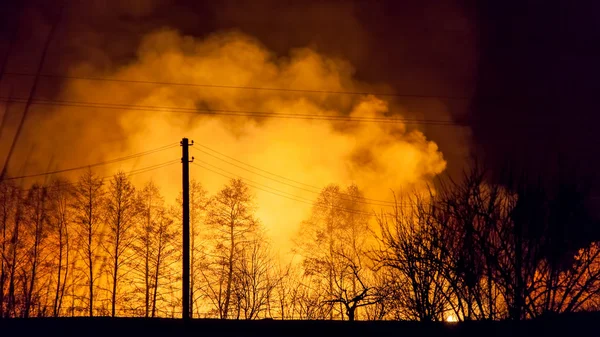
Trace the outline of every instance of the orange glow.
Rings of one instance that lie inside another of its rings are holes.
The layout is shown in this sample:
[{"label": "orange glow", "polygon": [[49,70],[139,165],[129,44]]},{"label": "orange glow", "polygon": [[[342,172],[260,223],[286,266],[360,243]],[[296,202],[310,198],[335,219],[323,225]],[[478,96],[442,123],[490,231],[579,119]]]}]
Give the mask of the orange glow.
[{"label": "orange glow", "polygon": [[454,323],[458,322],[458,317],[454,314],[449,314],[445,319],[446,322],[450,323]]},{"label": "orange glow", "polygon": [[[180,140],[183,136],[241,161],[302,183],[321,188],[330,183],[345,185],[356,183],[365,193],[366,197],[391,200],[391,189],[419,189],[444,170],[446,163],[436,144],[430,141],[420,132],[402,124],[352,123],[291,119],[254,119],[250,117],[211,116],[163,112],[126,111],[116,114],[120,125],[128,137],[121,153],[111,153],[109,157],[138,152]],[[108,74],[85,64],[73,67],[72,74],[115,78],[185,83],[204,83],[277,88],[312,88],[335,91],[365,91],[376,87],[354,80],[352,67],[347,62],[322,55],[311,49],[294,49],[287,58],[278,58],[252,37],[235,31],[211,35],[203,40],[181,35],[174,30],[162,30],[146,36],[139,48],[137,60]],[[63,90],[63,99],[79,101],[185,108],[207,107],[214,109],[321,115],[348,115],[356,117],[380,117],[392,110],[402,116],[402,108],[375,97],[214,88],[208,88],[88,81],[73,81]],[[200,151],[202,147],[191,147],[191,153],[200,165],[204,162],[224,169],[220,173],[231,176],[235,175],[278,190],[289,198],[254,189],[258,202],[258,214],[279,249],[288,251],[290,240],[305,217],[316,194],[297,188],[306,186],[283,181],[296,187],[270,180],[218,160]],[[139,185],[151,177],[161,188],[167,200],[173,200],[180,191],[180,168],[174,165],[158,173],[154,172],[133,177],[135,184]],[[180,157],[178,148],[130,161],[118,167],[127,171]],[[192,165],[191,178],[201,182],[211,194],[220,189],[229,179]],[[105,118],[115,118],[110,111],[99,110],[94,114],[96,121],[90,131],[91,136],[108,131],[98,127]],[[67,114],[73,114],[72,109],[66,109],[55,118],[58,123]],[[310,201],[303,204],[290,198]]]},{"label": "orange glow", "polygon": [[[423,191],[434,177],[445,171],[446,162],[438,146],[416,128],[399,123],[352,123],[326,120],[267,118],[198,114],[191,110],[268,112],[282,114],[368,118],[389,116],[403,118],[410,112],[386,100],[368,95],[336,95],[287,91],[252,90],[111,81],[67,80],[56,100],[108,104],[117,109],[106,109],[90,106],[83,108],[70,106],[56,107],[48,119],[30,127],[33,131],[43,135],[45,130],[61,130],[60,136],[91,143],[95,148],[77,156],[67,150],[56,154],[57,169],[80,166],[83,158],[92,163],[142,152],[178,142],[183,136],[195,141],[189,152],[195,159],[190,168],[190,178],[201,184],[212,197],[233,178],[243,178],[256,198],[256,215],[272,248],[272,254],[278,259],[271,264],[286,268],[294,258],[292,240],[297,236],[301,223],[309,217],[314,202],[323,187],[332,184],[346,187],[354,183],[366,198],[393,201],[392,193]],[[136,59],[124,66],[109,70],[96,68],[90,64],[79,64],[71,67],[70,72],[73,76],[170,83],[195,83],[260,88],[303,88],[330,91],[368,92],[386,89],[384,85],[362,83],[354,78],[354,69],[346,61],[320,54],[309,48],[291,50],[288,57],[278,57],[252,37],[235,31],[215,34],[203,40],[181,35],[174,30],[163,30],[147,35],[139,46]],[[151,180],[160,190],[165,204],[180,209],[175,201],[181,190],[181,166],[175,164],[131,177],[133,184],[140,189]],[[180,148],[176,146],[166,150],[111,164],[94,167],[94,173],[101,177],[109,177],[119,170],[129,172],[180,159]],[[161,296],[166,312],[174,313],[180,310],[172,305],[182,296],[174,275],[180,275],[180,263],[171,263],[166,272],[172,278],[163,284]],[[201,254],[208,254],[208,231],[205,223],[198,221],[195,229],[200,233],[193,247]],[[130,285],[122,283],[118,301],[132,306],[143,302],[143,295],[130,295]],[[110,300],[108,290],[95,294],[94,310],[107,314]],[[71,295],[73,307],[86,307],[87,288],[79,287]],[[362,212],[391,211],[390,205],[377,202],[365,206]],[[199,300],[194,309],[195,316],[210,315],[210,304]],[[113,135],[116,124],[125,138],[109,144],[100,141]],[[108,289],[112,277],[103,274],[97,278],[95,287]],[[77,260],[69,268],[85,270],[85,262]],[[84,273],[69,281],[85,283]],[[124,315],[139,315],[143,310],[138,307]],[[93,271],[98,275],[106,265],[98,263]],[[56,153],[54,149],[39,148],[38,153]],[[66,176],[75,180],[81,172],[68,172]],[[99,252],[108,250],[98,242]],[[357,316],[366,315],[359,309]]]}]

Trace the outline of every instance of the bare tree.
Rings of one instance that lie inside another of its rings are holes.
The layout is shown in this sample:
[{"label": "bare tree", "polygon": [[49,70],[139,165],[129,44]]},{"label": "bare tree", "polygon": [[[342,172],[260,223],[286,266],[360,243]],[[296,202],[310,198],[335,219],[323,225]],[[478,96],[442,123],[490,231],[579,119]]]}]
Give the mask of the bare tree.
[{"label": "bare tree", "polygon": [[214,243],[206,269],[202,271],[206,284],[206,295],[216,310],[219,317],[224,319],[229,318],[232,310],[231,304],[234,296],[233,291],[236,271],[235,267],[240,255],[248,246],[249,236],[257,230],[258,222],[254,215],[255,209],[253,202],[253,197],[249,190],[248,186],[238,179],[234,179],[214,197],[208,209],[206,220],[211,232],[211,238]]},{"label": "bare tree", "polygon": [[23,205],[21,197],[21,191],[15,187],[14,192],[15,208],[12,214],[13,222],[13,228],[10,235],[8,251],[8,259],[6,259],[7,264],[8,280],[7,291],[6,316],[11,317],[15,317],[17,312],[18,301],[16,294],[16,289],[18,286],[19,277],[17,274],[19,264],[22,262],[20,253],[22,244],[22,240],[19,235],[22,222],[23,222]]},{"label": "bare tree", "polygon": [[[511,318],[520,319],[542,315],[576,311],[587,305],[590,299],[586,294],[593,296],[598,293],[598,269],[591,269],[598,266],[598,258],[593,240],[598,237],[597,221],[593,220],[586,203],[590,195],[591,183],[585,179],[580,183],[573,179],[576,172],[561,167],[561,173],[551,184],[527,181],[526,177],[506,179],[513,184],[505,183],[519,197],[514,201],[510,216],[510,251],[516,262],[517,257],[521,262],[515,265],[517,278],[512,280],[513,286],[507,288],[507,293],[515,298],[508,301]],[[505,277],[502,284],[508,284],[509,277]]]},{"label": "bare tree", "polygon": [[380,303],[383,299],[375,287],[367,286],[361,269],[360,259],[356,263],[356,259],[352,257],[342,256],[347,262],[342,271],[345,275],[346,271],[352,274],[352,287],[347,287],[343,282],[348,278],[335,279],[338,296],[339,297],[328,300],[329,303],[340,303],[344,305],[346,315],[349,321],[355,321],[356,310],[361,307],[368,306]]},{"label": "bare tree", "polygon": [[504,310],[499,304],[502,293],[496,281],[501,270],[499,255],[502,250],[500,237],[510,225],[509,213],[515,198],[498,184],[486,184],[485,173],[476,166],[464,176],[461,182],[450,181],[450,184],[441,184],[438,197],[433,201],[435,205],[429,208],[436,221],[431,227],[433,236],[439,237],[439,249],[443,252],[442,257],[437,263],[449,286],[448,292],[455,298],[449,303],[456,318],[465,320],[478,319],[493,319],[504,317]]},{"label": "bare tree", "polygon": [[239,253],[239,258],[235,260],[234,281],[235,285],[233,293],[235,298],[236,318],[253,319],[258,318],[267,311],[272,291],[279,281],[278,276],[273,274],[271,270],[273,259],[268,248],[266,238],[262,235],[254,235]]},{"label": "bare tree", "polygon": [[10,315],[7,302],[8,297],[7,290],[7,282],[10,277],[12,268],[14,265],[14,260],[11,256],[10,252],[13,247],[13,242],[11,239],[11,227],[10,229],[11,220],[15,219],[16,203],[19,202],[15,199],[18,195],[15,186],[8,182],[0,182],[0,216],[2,236],[0,244],[0,302],[0,317],[5,317]]},{"label": "bare tree", "polygon": [[278,281],[275,285],[271,299],[271,303],[269,307],[269,315],[272,317],[278,317],[283,320],[286,319],[294,319],[295,299],[293,295],[295,289],[297,288],[299,275],[298,275],[300,271],[295,267],[291,261],[285,266],[281,265],[281,260],[278,260],[277,268],[274,273],[278,276]]},{"label": "bare tree", "polygon": [[119,172],[113,176],[109,184],[105,201],[106,213],[106,235],[103,239],[103,246],[110,261],[108,269],[110,274],[111,298],[111,316],[115,318],[119,283],[124,272],[123,270],[131,257],[131,248],[134,238],[133,231],[138,208],[135,188],[131,183],[124,172]]},{"label": "bare tree", "polygon": [[320,275],[315,275],[303,273],[296,286],[291,293],[293,308],[293,313],[300,319],[305,319],[309,320],[330,318],[331,310],[331,304],[327,302],[330,298],[327,285],[323,283]]},{"label": "bare tree", "polygon": [[451,301],[448,296],[448,287],[443,274],[439,269],[437,261],[443,258],[443,252],[437,248],[441,246],[440,237],[430,230],[434,222],[426,207],[419,200],[416,205],[406,208],[401,203],[397,203],[394,214],[381,214],[378,218],[381,233],[378,239],[380,248],[376,253],[376,260],[387,274],[387,286],[391,291],[392,308],[396,313],[395,317],[399,319],[415,319],[423,321],[438,321],[443,320],[443,315],[447,305]]},{"label": "bare tree", "polygon": [[548,262],[544,261],[540,263],[536,272],[537,277],[535,278],[530,286],[533,290],[530,300],[530,305],[534,306],[534,311],[535,315],[566,313],[574,312],[582,310],[595,310],[593,302],[600,294],[600,248],[598,243],[594,242],[590,246],[580,249],[574,257],[571,266],[560,271],[555,277]]},{"label": "bare tree", "polygon": [[103,186],[103,180],[92,173],[91,169],[89,169],[81,175],[74,187],[72,206],[75,218],[76,231],[81,244],[81,248],[79,252],[85,267],[84,273],[87,280],[88,296],[88,313],[90,317],[94,315],[94,293],[95,283],[100,273],[95,273],[95,268],[98,266],[97,261],[99,254],[101,227],[101,212],[104,195]]},{"label": "bare tree", "polygon": [[[330,306],[329,319],[350,317],[348,309],[340,299],[349,293],[358,294],[362,286],[355,271],[365,272],[366,268],[362,264],[367,257],[360,258],[366,248],[366,240],[369,235],[368,220],[369,216],[361,193],[355,185],[351,185],[345,191],[336,185],[330,185],[322,190],[314,204],[310,217],[302,223],[296,243],[296,247],[303,258],[302,264],[306,274],[317,276],[323,284],[317,288],[325,287],[328,297],[326,301]],[[355,308],[351,310],[353,320],[356,315]],[[352,266],[356,267],[353,271]]]},{"label": "bare tree", "polygon": [[25,231],[28,237],[29,248],[26,253],[27,257],[27,266],[29,270],[24,271],[25,279],[29,281],[24,287],[24,306],[23,317],[29,317],[33,305],[34,293],[36,290],[36,282],[40,278],[38,274],[44,246],[43,241],[46,235],[47,211],[47,191],[46,187],[35,184],[29,191],[25,203]]},{"label": "bare tree", "polygon": [[172,284],[176,276],[180,274],[179,268],[174,268],[176,262],[180,261],[180,246],[178,240],[180,232],[174,223],[173,216],[176,212],[167,210],[162,196],[158,187],[150,180],[138,194],[138,225],[136,229],[137,237],[133,245],[133,249],[136,255],[136,262],[130,267],[135,270],[137,275],[135,284],[141,284],[144,312],[144,317],[156,317],[160,311],[160,302],[169,302],[168,297],[172,295]]},{"label": "bare tree", "polygon": [[549,312],[561,312],[574,310],[590,298],[575,296],[576,288],[588,294],[595,294],[598,274],[578,265],[592,266],[596,255],[588,239],[576,233],[591,232],[594,226],[585,209],[586,189],[567,181],[554,182],[551,188],[507,171],[501,177],[502,184],[490,182],[486,171],[476,166],[459,182],[450,181],[448,185],[443,184],[431,210],[436,222],[427,226],[440,244],[437,248],[443,252],[436,262],[449,287],[446,293],[453,296],[448,302],[458,317],[464,319],[491,319],[508,318],[516,320],[534,317]]},{"label": "bare tree", "polygon": [[177,261],[179,250],[175,244],[175,238],[180,236],[178,231],[173,228],[173,220],[163,208],[159,213],[159,217],[153,232],[155,249],[151,265],[153,269],[151,277],[152,294],[151,317],[155,317],[158,309],[157,304],[159,297],[163,300],[169,292],[165,290],[173,278],[176,273],[172,268]]},{"label": "bare tree", "polygon": [[[389,213],[386,208],[375,215],[376,227],[371,229],[367,203],[357,187],[327,186],[318,196],[294,243],[300,258],[276,269],[277,262],[256,216],[254,199],[248,187],[241,180],[232,180],[211,199],[199,183],[192,180],[190,192],[192,290],[190,300],[195,316],[212,307],[210,314],[221,318],[250,319],[273,317],[284,319],[403,319],[438,321],[446,319],[471,320],[525,319],[600,308],[600,249],[598,223],[589,213],[589,188],[564,177],[547,183],[532,182],[509,171],[492,181],[487,172],[476,166],[457,181],[449,179],[436,182],[435,191],[399,200]],[[73,184],[59,179],[46,186],[35,184],[25,191],[6,181],[0,183],[0,317],[103,315],[175,316],[180,305],[181,206],[166,204],[153,182],[138,191],[122,172],[114,176],[104,191],[103,181],[88,170]]]},{"label": "bare tree", "polygon": [[139,191],[138,196],[139,201],[138,205],[140,208],[138,212],[139,220],[139,226],[136,227],[137,235],[137,239],[133,247],[138,259],[142,262],[135,264],[134,267],[140,276],[142,285],[141,286],[144,297],[144,313],[145,317],[149,317],[151,312],[152,274],[152,261],[155,249],[154,244],[154,236],[156,224],[159,221],[160,211],[163,207],[164,201],[157,186],[151,180]]},{"label": "bare tree", "polygon": [[207,207],[210,201],[208,197],[208,193],[198,181],[192,180],[190,183],[189,193],[190,207],[190,297],[190,309],[193,314],[199,315],[200,300],[202,292],[201,269],[205,262],[206,258],[206,233],[204,233],[203,228],[206,216]]},{"label": "bare tree", "polygon": [[52,315],[56,317],[60,316],[68,278],[70,270],[70,251],[71,253],[69,224],[71,217],[69,206],[70,198],[72,194],[71,187],[65,180],[56,179],[49,185],[50,203],[48,219],[52,232],[51,236],[54,246],[54,266],[56,274],[56,284],[52,307]]}]

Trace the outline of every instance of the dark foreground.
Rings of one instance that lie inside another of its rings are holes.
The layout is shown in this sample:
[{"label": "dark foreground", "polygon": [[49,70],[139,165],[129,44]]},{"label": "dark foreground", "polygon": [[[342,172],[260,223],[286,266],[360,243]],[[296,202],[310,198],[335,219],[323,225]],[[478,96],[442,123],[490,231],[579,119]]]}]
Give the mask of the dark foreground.
[{"label": "dark foreground", "polygon": [[600,313],[587,313],[521,322],[470,322],[449,324],[445,323],[395,322],[351,322],[329,321],[285,321],[269,320],[253,321],[195,320],[185,323],[180,320],[166,319],[122,318],[56,318],[12,319],[0,320],[0,336],[101,336],[105,337],[128,336],[257,336],[265,337],[274,336],[342,336],[346,337],[359,336],[375,336],[379,337],[392,336],[475,336],[479,337],[508,336],[600,336]]}]

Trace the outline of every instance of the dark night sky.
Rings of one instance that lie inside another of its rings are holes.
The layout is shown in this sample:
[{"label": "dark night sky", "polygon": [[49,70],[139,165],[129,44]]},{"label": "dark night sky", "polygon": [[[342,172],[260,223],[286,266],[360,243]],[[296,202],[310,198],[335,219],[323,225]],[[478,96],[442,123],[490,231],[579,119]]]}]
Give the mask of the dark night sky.
[{"label": "dark night sky", "polygon": [[[598,104],[597,96],[600,50],[600,6],[592,1],[369,1],[294,1],[283,4],[279,1],[223,1],[218,3],[176,0],[157,0],[152,2],[134,1],[121,4],[117,1],[108,5],[101,1],[69,3],[65,22],[59,31],[61,53],[52,53],[46,68],[48,72],[64,73],[71,63],[91,58],[95,50],[103,50],[105,57],[90,60],[109,68],[135,58],[135,46],[144,33],[161,26],[173,26],[186,34],[202,36],[217,30],[236,28],[258,37],[266,46],[284,55],[290,48],[310,45],[327,54],[342,56],[355,65],[359,80],[389,83],[397,93],[464,97],[468,99],[440,99],[454,120],[470,122],[472,126],[471,151],[498,167],[510,159],[529,169],[531,173],[556,172],[559,162],[594,172],[599,166],[596,128]],[[2,12],[2,55],[17,19],[21,22],[14,54],[7,66],[10,71],[32,71],[45,35],[40,32],[56,13],[57,1],[4,2]],[[437,141],[449,161],[451,173],[461,170],[460,153],[454,153],[454,133],[430,127],[426,131],[427,136]],[[446,117],[427,100],[402,99],[401,103],[414,109],[427,111],[423,118],[440,119]]]},{"label": "dark night sky", "polygon": [[505,2],[487,2],[478,8],[479,51],[480,55],[477,73],[476,94],[473,99],[471,113],[476,122],[473,129],[477,145],[497,162],[511,157],[526,163],[533,172],[552,171],[558,166],[568,163],[576,169],[592,172],[598,169],[598,148],[597,117],[599,105],[597,97],[600,51],[600,4],[592,1],[509,1]]}]

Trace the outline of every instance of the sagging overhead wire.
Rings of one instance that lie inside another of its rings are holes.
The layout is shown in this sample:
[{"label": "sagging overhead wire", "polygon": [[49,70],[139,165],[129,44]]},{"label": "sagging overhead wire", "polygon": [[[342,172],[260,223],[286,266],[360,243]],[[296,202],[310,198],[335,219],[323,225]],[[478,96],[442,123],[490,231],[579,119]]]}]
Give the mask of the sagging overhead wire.
[{"label": "sagging overhead wire", "polygon": [[[337,206],[321,206],[307,199],[302,198],[294,196],[290,196],[288,193],[269,187],[265,185],[259,184],[247,179],[236,175],[209,164],[208,165],[212,166],[226,173],[224,174],[204,166],[208,163],[198,164],[196,159],[192,164],[210,172],[214,173],[229,179],[233,179],[238,178],[244,180],[246,185],[259,190],[281,197],[289,199],[294,201],[304,203],[316,207],[330,209],[334,209],[349,213],[361,215],[370,217],[375,215],[368,212],[353,209],[349,209]],[[261,185],[269,189],[267,189],[260,187]]]},{"label": "sagging overhead wire", "polygon": [[[154,112],[182,113],[189,114],[244,117],[261,118],[273,118],[297,120],[315,120],[359,123],[383,123],[415,125],[468,127],[469,123],[464,123],[447,120],[438,120],[418,119],[387,117],[363,117],[331,115],[301,114],[282,113],[274,112],[219,109],[197,108],[191,108],[163,106],[124,104],[62,100],[38,99],[32,99],[31,104],[38,105],[59,107],[114,110],[131,111]],[[0,101],[10,103],[25,103],[23,98],[0,97]]]},{"label": "sagging overhead wire", "polygon": [[[194,163],[199,166],[203,167],[205,169],[225,177],[232,178],[232,177],[222,174],[204,166],[209,166],[232,176],[243,180],[250,186],[267,192],[272,193],[271,191],[267,191],[254,185],[258,185],[273,190],[273,194],[280,195],[278,193],[290,195],[289,196],[281,195],[283,197],[305,203],[314,204],[314,200],[307,199],[275,188],[252,180],[226,170],[222,168],[203,161],[196,158],[194,158]],[[339,198],[343,201],[387,208],[394,208],[399,206],[411,208],[415,205],[413,203],[391,202],[386,202],[387,204],[372,203],[361,201],[361,199],[372,200],[378,200],[376,199],[372,199],[356,196],[341,192],[337,192],[336,195],[347,196],[354,199]],[[322,191],[318,192],[302,189],[319,195]],[[298,188],[297,186],[287,185],[291,187]],[[267,176],[259,175],[260,176],[269,179]],[[198,164],[199,161],[202,165]],[[249,171],[247,171],[253,173],[255,172]],[[301,200],[295,200],[297,199],[303,199]]]},{"label": "sagging overhead wire", "polygon": [[[129,171],[126,175],[128,177],[148,172],[170,166],[174,164],[180,163],[181,159],[176,159],[152,165]],[[75,181],[73,182],[68,182],[53,184],[45,185],[46,189],[50,190],[68,186],[72,186],[78,183]],[[112,178],[117,172],[99,178],[103,180]],[[35,189],[35,187],[31,187],[26,189],[18,189],[21,191],[26,192]]]},{"label": "sagging overhead wire", "polygon": [[[201,149],[192,148],[192,151],[199,151],[230,165],[241,169],[256,175],[276,182],[288,186],[315,194],[320,194],[323,189],[312,185],[296,181],[282,176],[243,162],[202,145],[203,144],[196,143],[196,145],[211,151],[219,155],[256,170],[281,179],[281,180],[267,176],[231,162]],[[369,205],[387,207],[391,207],[395,205],[394,202],[351,195],[347,193],[339,192],[336,194],[352,198],[359,199],[361,200],[343,199],[341,200],[357,202]],[[295,186],[282,180],[286,180],[302,186]],[[301,187],[303,186],[306,186],[310,188]]]},{"label": "sagging overhead wire", "polygon": [[177,143],[173,143],[158,148],[137,153],[122,157],[100,162],[85,165],[81,166],[64,169],[33,174],[10,177],[6,177],[5,180],[13,180],[29,178],[49,175],[67,172],[79,170],[88,168],[110,164],[141,157],[176,147],[180,144]]},{"label": "sagging overhead wire", "polygon": [[[471,98],[467,96],[437,95],[413,94],[388,93],[382,92],[358,91],[330,90],[307,89],[301,88],[282,88],[268,87],[246,86],[227,85],[204,83],[190,83],[162,81],[138,80],[81,76],[54,74],[40,74],[39,77],[87,81],[94,81],[120,83],[177,86],[225,89],[249,90],[256,91],[269,91],[299,93],[324,94],[351,95],[368,95],[388,97],[417,98],[415,99],[445,99],[466,101]],[[27,77],[35,76],[34,74],[19,72],[5,72],[5,75]]]}]

